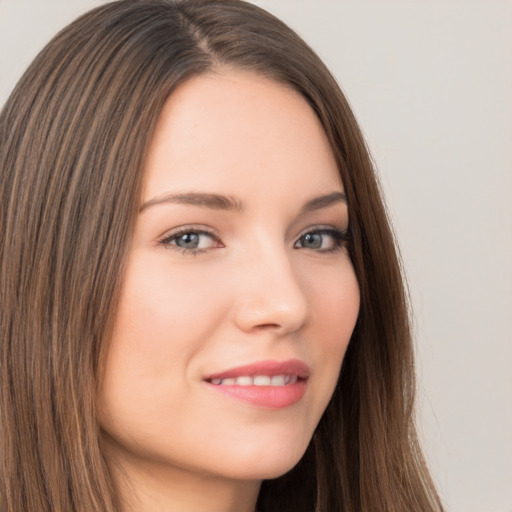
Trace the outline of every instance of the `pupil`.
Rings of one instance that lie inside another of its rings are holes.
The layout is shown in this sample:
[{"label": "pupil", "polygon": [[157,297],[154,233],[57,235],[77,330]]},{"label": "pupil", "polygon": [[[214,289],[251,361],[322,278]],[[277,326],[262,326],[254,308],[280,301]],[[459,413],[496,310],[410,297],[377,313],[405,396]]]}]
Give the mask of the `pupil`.
[{"label": "pupil", "polygon": [[176,242],[178,246],[185,248],[196,248],[198,247],[199,239],[199,235],[196,233],[188,233],[179,237],[177,241]]},{"label": "pupil", "polygon": [[320,234],[316,233],[317,234],[310,234],[312,233],[305,235],[304,240],[304,245],[308,247],[309,248],[320,248],[322,244],[322,238]]}]

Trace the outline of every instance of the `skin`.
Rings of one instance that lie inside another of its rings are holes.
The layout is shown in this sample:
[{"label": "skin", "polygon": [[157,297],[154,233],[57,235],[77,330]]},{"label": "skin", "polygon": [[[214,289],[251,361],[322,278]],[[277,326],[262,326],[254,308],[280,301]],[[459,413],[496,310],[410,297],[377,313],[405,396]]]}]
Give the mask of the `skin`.
[{"label": "skin", "polygon": [[[341,200],[302,212],[309,200],[344,190],[333,155],[318,119],[303,98],[289,88],[251,72],[224,70],[188,80],[171,95],[162,111],[146,162],[143,196],[130,253],[114,331],[107,353],[98,401],[106,455],[120,487],[127,511],[253,512],[262,480],[283,475],[300,460],[333,392],[359,309],[359,289],[345,244],[325,228],[342,232],[349,226],[346,202]],[[222,394],[204,381],[207,375],[263,360],[281,361],[298,358],[311,368],[304,397],[293,405],[279,409],[258,407]],[[230,197],[235,206],[184,204],[169,199],[172,195],[194,193],[220,194]],[[198,249],[182,248],[183,241],[174,234],[197,230],[208,232],[200,235]]]}]

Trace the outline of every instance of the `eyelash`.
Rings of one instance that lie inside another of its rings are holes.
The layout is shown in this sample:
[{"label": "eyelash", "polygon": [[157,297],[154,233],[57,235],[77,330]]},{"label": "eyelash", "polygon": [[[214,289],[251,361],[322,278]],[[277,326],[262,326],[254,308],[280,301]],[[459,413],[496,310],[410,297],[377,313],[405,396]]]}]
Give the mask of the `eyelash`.
[{"label": "eyelash", "polygon": [[[185,227],[176,232],[175,231],[158,242],[162,246],[185,254],[195,256],[206,252],[212,248],[220,248],[224,247],[219,238],[215,233],[201,229],[189,227]],[[316,252],[323,253],[333,253],[342,249],[348,245],[349,239],[349,234],[348,229],[342,231],[336,228],[319,226],[319,227],[310,228],[299,236],[293,246],[296,249],[301,249],[295,245],[309,235],[328,235],[332,237],[333,241],[333,247],[325,249],[309,249]],[[212,239],[215,243],[219,244],[218,247],[198,248],[190,249],[179,246],[174,242],[184,235],[203,235]],[[306,246],[302,248],[308,249]]]}]

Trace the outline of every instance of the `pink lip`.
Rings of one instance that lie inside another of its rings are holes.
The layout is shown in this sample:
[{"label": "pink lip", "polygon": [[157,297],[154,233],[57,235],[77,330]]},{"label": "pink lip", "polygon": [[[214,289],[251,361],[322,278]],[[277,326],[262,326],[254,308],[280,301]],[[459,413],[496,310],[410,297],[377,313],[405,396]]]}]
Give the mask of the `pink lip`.
[{"label": "pink lip", "polygon": [[[306,391],[307,381],[310,375],[310,368],[303,362],[296,359],[284,361],[276,361],[268,360],[234,368],[207,376],[204,380],[210,388],[232,398],[245,402],[254,406],[270,409],[281,409],[292,405],[300,401]],[[236,378],[243,376],[255,376],[258,375],[272,376],[281,375],[292,375],[297,376],[297,381],[283,386],[231,385],[212,384],[211,380],[218,379]]]}]

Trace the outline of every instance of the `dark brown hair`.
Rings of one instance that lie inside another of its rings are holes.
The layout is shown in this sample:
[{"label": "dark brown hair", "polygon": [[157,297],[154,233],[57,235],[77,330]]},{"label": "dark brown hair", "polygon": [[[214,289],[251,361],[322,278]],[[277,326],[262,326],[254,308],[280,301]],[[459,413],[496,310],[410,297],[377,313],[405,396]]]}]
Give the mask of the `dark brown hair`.
[{"label": "dark brown hair", "polygon": [[8,100],[0,116],[0,391],[0,508],[6,512],[114,512],[120,510],[116,489],[102,454],[100,433],[95,411],[95,399],[102,358],[115,313],[129,244],[140,200],[141,171],[159,112],[176,86],[191,77],[227,66],[255,71],[294,88],[307,100],[321,121],[335,155],[348,199],[351,224],[351,256],[360,287],[362,308],[346,355],[336,391],[301,462],[286,475],[263,483],[258,504],[260,511],[329,512],[443,510],[419,449],[413,418],[414,382],[413,357],[406,298],[395,246],[369,155],[355,119],[335,80],[314,52],[282,22],[253,5],[238,0],[145,0],[121,0],[95,9],[68,26],[50,42],[31,65]]}]

